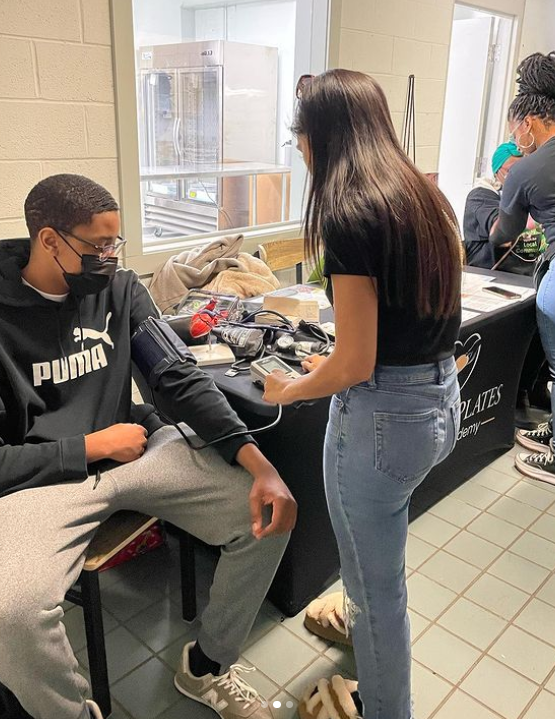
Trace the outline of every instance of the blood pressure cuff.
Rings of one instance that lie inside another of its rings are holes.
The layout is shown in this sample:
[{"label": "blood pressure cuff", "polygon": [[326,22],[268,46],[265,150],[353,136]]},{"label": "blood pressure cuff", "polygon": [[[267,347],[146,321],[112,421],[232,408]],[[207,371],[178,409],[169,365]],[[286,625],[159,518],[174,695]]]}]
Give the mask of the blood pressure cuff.
[{"label": "blood pressure cuff", "polygon": [[131,351],[132,359],[151,388],[156,389],[163,372],[176,363],[186,362],[196,364],[196,359],[187,346],[165,320],[149,317],[141,323],[131,338]]}]

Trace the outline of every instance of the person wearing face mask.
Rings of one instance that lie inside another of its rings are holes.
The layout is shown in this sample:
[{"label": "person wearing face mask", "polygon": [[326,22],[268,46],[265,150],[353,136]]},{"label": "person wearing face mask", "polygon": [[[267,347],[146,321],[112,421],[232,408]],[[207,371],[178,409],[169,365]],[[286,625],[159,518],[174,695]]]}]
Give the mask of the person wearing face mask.
[{"label": "person wearing face mask", "polygon": [[[490,240],[495,246],[513,242],[525,227],[529,214],[543,226],[548,245],[542,259],[543,276],[539,285],[536,299],[538,328],[545,353],[552,375],[555,370],[555,264],[551,261],[555,254],[555,51],[548,54],[536,53],[524,59],[517,69],[519,90],[509,109],[508,118],[510,131],[517,145],[525,157],[512,168],[505,183],[501,199],[499,218],[493,228]],[[522,454],[517,456],[515,463],[520,472],[532,478],[555,484],[555,464],[552,423],[548,422],[540,425],[536,430],[519,430],[516,440],[526,448],[539,450],[530,455]],[[555,393],[551,392],[552,414],[555,407]]]},{"label": "person wearing face mask", "polygon": [[208,694],[219,707],[226,706],[225,719],[272,719],[267,703],[243,678],[237,660],[280,561],[296,517],[296,503],[273,466],[267,461],[210,377],[182,354],[170,353],[155,387],[156,401],[173,420],[186,422],[206,442],[236,432],[242,433],[200,453],[191,451],[174,427],[162,423],[151,405],[132,403],[131,352],[133,334],[149,318],[160,314],[135,272],[118,267],[117,255],[123,246],[118,205],[105,188],[82,176],[65,174],[48,177],[33,188],[25,201],[25,216],[31,240],[0,241],[0,611],[0,682],[14,693],[30,716],[52,719],[101,719],[100,709],[86,698],[88,690],[62,625],[62,600],[81,572],[87,547],[100,523],[117,510],[130,509],[166,519],[206,542],[223,548],[198,640],[185,645],[175,683],[177,690],[206,705]]}]

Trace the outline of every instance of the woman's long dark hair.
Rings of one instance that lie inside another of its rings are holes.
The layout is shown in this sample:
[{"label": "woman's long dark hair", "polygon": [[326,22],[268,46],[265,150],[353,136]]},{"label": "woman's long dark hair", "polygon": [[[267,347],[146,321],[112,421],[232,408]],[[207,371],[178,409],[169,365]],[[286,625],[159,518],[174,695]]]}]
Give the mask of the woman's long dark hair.
[{"label": "woman's long dark hair", "polygon": [[311,179],[305,221],[306,254],[314,260],[319,258],[329,232],[356,239],[359,246],[372,242],[372,227],[378,227],[381,238],[379,252],[381,259],[379,277],[380,300],[401,307],[416,307],[419,316],[449,317],[457,311],[460,301],[461,245],[452,208],[438,188],[415,167],[401,147],[394,130],[385,96],[377,82],[365,74],[346,70],[331,70],[303,85],[293,128],[294,135],[307,137],[311,153]]},{"label": "woman's long dark hair", "polygon": [[529,115],[538,117],[547,124],[555,122],[555,51],[546,55],[539,53],[535,53],[522,60],[517,69],[517,83],[519,87],[518,94],[511,104],[509,110],[509,121],[522,121]]}]

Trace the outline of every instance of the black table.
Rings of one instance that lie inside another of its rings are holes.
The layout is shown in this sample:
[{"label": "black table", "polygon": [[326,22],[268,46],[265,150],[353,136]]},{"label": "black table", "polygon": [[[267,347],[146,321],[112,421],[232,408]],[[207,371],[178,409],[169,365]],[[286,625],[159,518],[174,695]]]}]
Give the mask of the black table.
[{"label": "black table", "polygon": [[[514,413],[521,370],[535,327],[535,298],[531,298],[469,320],[462,325],[457,353],[458,365],[466,364],[459,374],[462,391],[462,420],[458,443],[453,453],[433,471],[415,493],[411,505],[411,521],[514,445]],[[285,407],[282,420],[276,428],[257,437],[261,449],[276,467],[296,498],[299,507],[298,522],[269,594],[271,600],[285,615],[294,616],[338,578],[339,556],[328,513],[323,489],[322,462],[323,444],[329,406],[328,398],[300,408]],[[217,384],[249,428],[262,426],[275,416],[276,408],[263,402],[261,390],[252,383],[248,375],[225,377],[226,366],[208,368]],[[530,278],[469,268],[472,273],[494,275],[500,283],[525,287],[532,287]]]}]

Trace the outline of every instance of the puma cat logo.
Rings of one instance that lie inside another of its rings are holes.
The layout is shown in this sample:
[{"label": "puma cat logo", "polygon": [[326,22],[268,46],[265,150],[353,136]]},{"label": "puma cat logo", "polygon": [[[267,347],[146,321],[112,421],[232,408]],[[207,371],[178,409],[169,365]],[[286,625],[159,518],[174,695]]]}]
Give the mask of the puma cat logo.
[{"label": "puma cat logo", "polygon": [[86,339],[95,340],[101,340],[113,349],[114,349],[114,345],[108,332],[108,326],[113,313],[109,312],[106,317],[106,324],[103,332],[88,328],[74,328],[74,341],[77,343],[82,342]]}]

